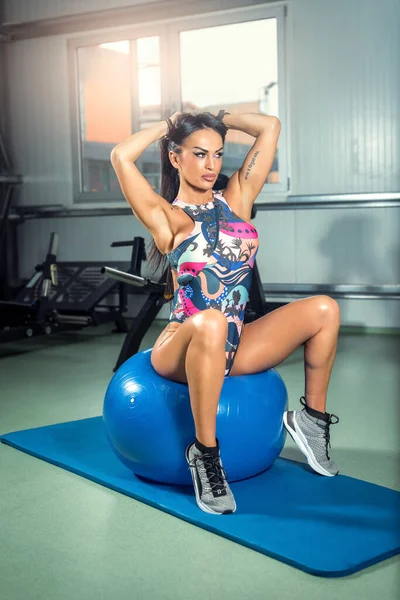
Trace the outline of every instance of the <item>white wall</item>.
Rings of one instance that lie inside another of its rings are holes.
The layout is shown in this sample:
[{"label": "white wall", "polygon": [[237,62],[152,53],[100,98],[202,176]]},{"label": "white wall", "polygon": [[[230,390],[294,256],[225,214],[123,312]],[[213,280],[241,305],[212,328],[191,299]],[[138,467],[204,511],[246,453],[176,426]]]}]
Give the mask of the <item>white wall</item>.
[{"label": "white wall", "polygon": [[17,171],[24,175],[24,184],[21,188],[18,203],[26,205],[72,204],[72,165],[68,92],[68,67],[65,38],[58,36],[31,40],[25,40],[6,46],[9,85],[8,90],[11,119],[9,126],[11,142],[10,152],[14,159]]},{"label": "white wall", "polygon": [[292,21],[288,41],[290,68],[289,72],[291,125],[290,133],[293,194],[308,194],[400,191],[400,2],[393,0],[298,0],[289,4]]},{"label": "white wall", "polygon": [[[400,5],[397,0],[297,0],[290,2],[287,29],[288,129],[292,194],[304,194],[400,191],[400,102]],[[263,282],[377,284],[400,282],[400,210],[395,208],[258,212],[255,223],[261,236],[258,264]],[[20,200],[23,204],[72,204],[72,185],[66,39],[64,35],[12,43],[7,49],[10,78],[9,92],[13,115],[11,131],[13,152],[19,169],[27,178]],[[21,254],[21,275],[26,276],[45,253],[50,231],[57,230],[60,235],[60,259],[125,259],[128,253],[108,249],[112,240],[141,235],[149,240],[147,232],[132,216],[32,221],[20,226]],[[387,327],[400,327],[399,303],[392,301],[342,300],[342,322]],[[5,3],[7,19],[30,19],[65,14],[66,2],[9,2]],[[69,2],[67,10],[71,13],[89,5],[84,2]],[[103,2],[90,2],[90,9],[104,8]],[[115,0],[113,6],[130,4]]]}]

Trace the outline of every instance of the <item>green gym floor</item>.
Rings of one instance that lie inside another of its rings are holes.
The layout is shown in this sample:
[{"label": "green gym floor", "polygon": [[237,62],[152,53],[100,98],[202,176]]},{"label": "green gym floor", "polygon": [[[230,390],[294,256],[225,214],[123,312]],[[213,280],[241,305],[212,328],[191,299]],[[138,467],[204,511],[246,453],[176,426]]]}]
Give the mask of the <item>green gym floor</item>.
[{"label": "green gym floor", "polygon": [[[12,600],[184,600],[227,599],[231,600],[286,599],[328,600],[364,599],[397,600],[400,596],[400,557],[394,557],[351,576],[335,579],[315,577],[195,526],[0,443],[0,598]],[[110,326],[101,329],[0,345],[0,433],[101,415],[103,398],[122,340],[122,336],[109,334]],[[332,455],[343,474],[400,490],[399,371],[400,337],[395,335],[363,334],[341,332],[336,360],[329,389],[327,410],[339,416],[340,423],[331,427]],[[305,390],[301,348],[277,368],[288,388],[290,408],[300,408],[299,399]],[[161,322],[153,326],[143,341],[141,350],[151,347],[165,323]],[[299,460],[306,460],[288,436],[282,456]]]}]

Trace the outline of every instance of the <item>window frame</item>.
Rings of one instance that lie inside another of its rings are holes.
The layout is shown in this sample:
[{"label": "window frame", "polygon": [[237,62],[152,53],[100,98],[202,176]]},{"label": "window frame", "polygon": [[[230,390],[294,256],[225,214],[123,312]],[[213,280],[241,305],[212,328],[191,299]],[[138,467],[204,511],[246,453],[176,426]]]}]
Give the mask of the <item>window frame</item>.
[{"label": "window frame", "polygon": [[137,112],[137,89],[135,56],[135,39],[144,37],[159,36],[160,40],[161,104],[161,119],[181,110],[180,65],[180,32],[222,25],[226,25],[261,19],[277,18],[277,39],[279,95],[279,116],[282,126],[279,142],[279,165],[280,183],[265,184],[256,202],[267,202],[283,195],[285,201],[289,192],[287,136],[286,118],[287,106],[286,82],[285,23],[287,14],[285,5],[262,4],[240,8],[226,9],[197,16],[193,15],[149,23],[137,24],[114,30],[71,38],[67,42],[70,100],[71,151],[73,191],[73,205],[83,205],[115,208],[127,204],[121,191],[82,192],[83,177],[82,154],[80,132],[83,119],[80,109],[80,88],[78,54],[78,49],[85,46],[93,46],[105,43],[127,40],[131,43],[131,58],[132,62],[131,81],[132,132],[136,131],[134,117]]},{"label": "window frame", "polygon": [[285,5],[276,6],[269,4],[234,9],[222,11],[218,14],[212,13],[195,18],[191,16],[178,19],[169,25],[171,49],[174,68],[172,72],[176,75],[171,78],[172,96],[171,114],[176,111],[180,111],[181,103],[180,74],[180,51],[179,36],[182,31],[196,30],[210,27],[227,25],[272,18],[276,18],[277,22],[278,83],[279,87],[278,105],[279,109],[279,118],[281,122],[281,133],[279,139],[279,167],[280,183],[265,184],[257,198],[257,202],[267,202],[271,200],[271,196],[277,197],[282,196],[286,199],[289,192],[289,188],[287,138],[286,134],[287,128],[286,109],[287,105],[286,82],[286,72],[285,65],[286,61],[285,46],[285,22],[287,14]]}]

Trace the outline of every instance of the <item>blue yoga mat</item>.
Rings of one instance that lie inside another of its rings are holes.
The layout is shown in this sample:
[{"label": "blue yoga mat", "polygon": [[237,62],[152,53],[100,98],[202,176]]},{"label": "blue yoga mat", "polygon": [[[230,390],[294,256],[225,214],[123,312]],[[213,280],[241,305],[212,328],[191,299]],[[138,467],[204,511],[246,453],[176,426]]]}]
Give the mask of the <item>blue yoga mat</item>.
[{"label": "blue yoga mat", "polygon": [[115,456],[105,436],[102,417],[87,419],[10,433],[0,437],[2,442],[171,514],[177,517],[314,575],[329,577],[345,576],[400,553],[400,492],[342,475],[330,478],[317,475],[306,464],[280,458],[267,471],[253,478],[231,484],[237,503],[237,512],[231,515],[210,515],[198,509],[192,487],[157,484],[133,475]]}]

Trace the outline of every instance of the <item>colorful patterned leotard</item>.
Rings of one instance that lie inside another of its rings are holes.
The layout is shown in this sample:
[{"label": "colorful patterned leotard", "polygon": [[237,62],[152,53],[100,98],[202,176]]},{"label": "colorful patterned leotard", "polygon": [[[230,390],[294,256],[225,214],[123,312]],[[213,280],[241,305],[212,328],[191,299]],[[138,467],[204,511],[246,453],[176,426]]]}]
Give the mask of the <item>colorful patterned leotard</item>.
[{"label": "colorful patterned leotard", "polygon": [[214,308],[225,314],[228,322],[228,333],[225,349],[226,358],[225,377],[230,374],[242,332],[246,306],[249,297],[254,263],[258,249],[258,233],[252,224],[245,221],[234,213],[221,193],[213,191],[214,200],[202,205],[188,204],[176,198],[172,204],[180,207],[194,220],[194,228],[185,240],[167,256],[172,269],[178,272],[179,287],[175,292],[169,322],[183,322],[192,315],[208,308]]}]

